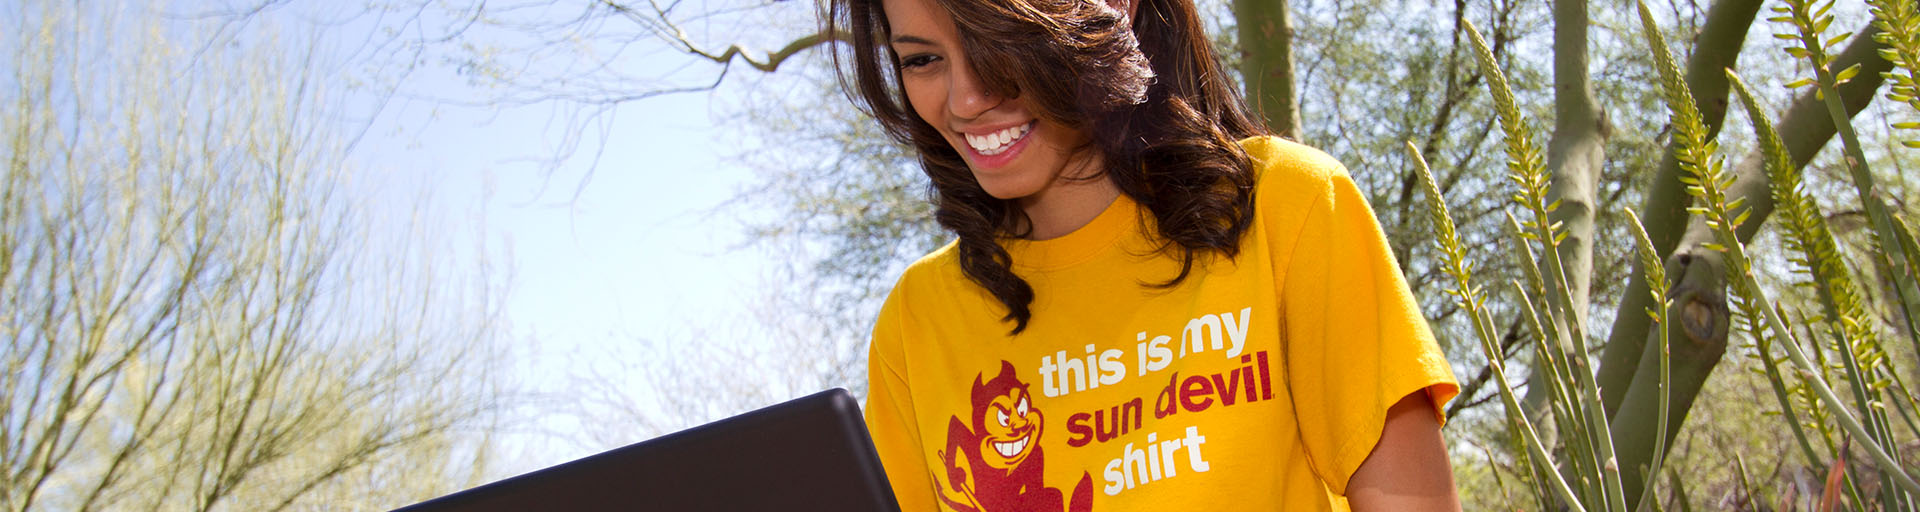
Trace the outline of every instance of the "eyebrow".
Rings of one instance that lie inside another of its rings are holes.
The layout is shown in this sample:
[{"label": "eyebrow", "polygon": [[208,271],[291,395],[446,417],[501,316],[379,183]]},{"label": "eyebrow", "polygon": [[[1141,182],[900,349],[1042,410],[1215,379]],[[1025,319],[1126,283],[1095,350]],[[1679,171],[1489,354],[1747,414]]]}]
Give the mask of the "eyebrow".
[{"label": "eyebrow", "polygon": [[893,44],[899,44],[903,43],[916,44],[931,46],[937,46],[932,41],[911,35],[901,35],[893,37],[892,41]]}]

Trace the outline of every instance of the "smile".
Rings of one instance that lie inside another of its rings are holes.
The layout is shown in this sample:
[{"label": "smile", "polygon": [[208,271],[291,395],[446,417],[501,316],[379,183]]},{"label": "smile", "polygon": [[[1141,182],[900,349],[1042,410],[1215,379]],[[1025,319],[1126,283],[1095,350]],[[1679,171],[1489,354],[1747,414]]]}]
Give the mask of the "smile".
[{"label": "smile", "polygon": [[1014,144],[1029,134],[1035,123],[1030,122],[1025,124],[982,135],[963,134],[968,145],[977,153],[984,156],[997,155],[1010,149]]},{"label": "smile", "polygon": [[1023,451],[1030,441],[1032,437],[1026,437],[1016,441],[1010,442],[999,442],[991,443],[996,451],[1004,457],[1012,458]]}]

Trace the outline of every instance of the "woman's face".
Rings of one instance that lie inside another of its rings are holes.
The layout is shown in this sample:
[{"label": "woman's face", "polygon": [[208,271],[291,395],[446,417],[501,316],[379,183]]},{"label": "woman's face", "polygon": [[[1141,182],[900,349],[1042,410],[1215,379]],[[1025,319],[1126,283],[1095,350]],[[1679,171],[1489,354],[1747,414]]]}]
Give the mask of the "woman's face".
[{"label": "woman's face", "polygon": [[889,42],[899,62],[902,84],[912,108],[922,120],[937,130],[963,158],[983,190],[999,199],[1019,199],[1024,206],[1034,206],[1062,183],[1062,178],[1083,177],[1095,168],[1092,151],[1074,151],[1087,141],[1087,134],[1036,117],[1021,98],[1008,98],[989,92],[974,71],[950,15],[933,0],[883,0],[892,38]]}]

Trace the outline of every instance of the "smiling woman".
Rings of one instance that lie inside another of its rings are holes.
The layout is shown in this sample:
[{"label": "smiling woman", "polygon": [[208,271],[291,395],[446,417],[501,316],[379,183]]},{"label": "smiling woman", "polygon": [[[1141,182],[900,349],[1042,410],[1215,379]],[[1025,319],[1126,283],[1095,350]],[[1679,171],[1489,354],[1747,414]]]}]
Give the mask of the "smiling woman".
[{"label": "smiling woman", "polygon": [[[1094,1],[1010,2],[907,0],[885,2],[833,2],[827,19],[853,35],[855,51],[840,58],[850,86],[892,136],[914,145],[939,195],[939,223],[960,235],[959,257],[967,275],[1006,305],[1014,333],[1025,328],[1034,291],[1007,266],[1005,251],[993,241],[1001,235],[1040,240],[1056,237],[1092,218],[1120,193],[1148,205],[1170,249],[1183,263],[1181,271],[1162,284],[1176,284],[1186,276],[1198,252],[1213,251],[1231,256],[1249,220],[1253,179],[1249,164],[1234,140],[1266,133],[1250,120],[1202,32],[1180,28],[1200,24],[1191,2],[1147,2],[1148,22],[1129,28],[1126,15]],[[1178,175],[1147,176],[1151,168],[1182,168]],[[1028,126],[1026,137],[1017,141],[1005,130]],[[994,148],[1003,132],[1015,147]],[[976,149],[966,138],[995,142]],[[955,11],[979,15],[950,16]]]},{"label": "smiling woman", "polygon": [[[845,83],[892,137],[914,147],[935,192],[937,221],[959,238],[912,265],[894,288],[876,321],[870,357],[868,423],[897,494],[907,509],[1035,510],[1260,508],[1314,510],[1458,508],[1439,431],[1439,409],[1458,389],[1359,190],[1339,164],[1316,150],[1265,135],[1229,85],[1189,0],[834,0],[827,13],[828,29],[851,37],[836,57]],[[1066,420],[1066,435],[1047,435],[1042,409]]]}]

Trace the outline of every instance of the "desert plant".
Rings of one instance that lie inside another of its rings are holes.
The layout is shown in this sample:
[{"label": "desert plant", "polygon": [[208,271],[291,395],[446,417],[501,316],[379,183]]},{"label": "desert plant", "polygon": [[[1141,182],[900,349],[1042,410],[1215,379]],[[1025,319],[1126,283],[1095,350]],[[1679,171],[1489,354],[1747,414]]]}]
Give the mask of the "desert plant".
[{"label": "desert plant", "polygon": [[[1903,465],[1896,419],[1910,438],[1915,431],[1915,399],[1881,342],[1888,331],[1902,332],[1919,347],[1915,332],[1913,230],[1879,198],[1837,87],[1860,72],[1858,65],[1835,71],[1828,48],[1852,35],[1825,36],[1832,2],[1787,0],[1771,21],[1790,24],[1797,33],[1776,36],[1795,43],[1784,50],[1810,63],[1815,75],[1789,85],[1817,88],[1839,131],[1849,175],[1873,227],[1874,267],[1893,282],[1888,304],[1871,304],[1872,296],[1862,291],[1820,209],[1801,185],[1798,169],[1754,94],[1729,70],[1728,79],[1753,121],[1785,244],[1798,275],[1817,293],[1822,310],[1811,315],[1777,303],[1756,278],[1757,269],[1737,228],[1750,220],[1749,197],[1730,194],[1734,181],[1649,9],[1639,5],[1642,30],[1660,79],[1660,92],[1671,113],[1674,155],[1693,203],[1689,210],[1714,236],[1702,246],[1724,271],[1724,283],[1757,345],[1782,415],[1810,466],[1827,468],[1831,481],[1820,502],[1866,509],[1913,510],[1920,490],[1912,470]],[[1456,282],[1450,292],[1468,316],[1493,368],[1514,442],[1525,449],[1516,455],[1540,507],[1579,510],[1627,510],[1657,507],[1656,488],[1670,439],[1668,406],[1672,376],[1666,324],[1672,302],[1662,287],[1651,287],[1648,314],[1658,334],[1658,374],[1636,376],[1630,393],[1658,393],[1652,437],[1610,427],[1609,421],[1647,421],[1623,411],[1611,419],[1601,408],[1584,326],[1566,291],[1565,265],[1556,257],[1563,227],[1548,220],[1556,205],[1546,192],[1547,177],[1526,120],[1478,32],[1468,25],[1500,118],[1508,156],[1507,176],[1517,189],[1509,206],[1512,252],[1526,262],[1540,254],[1544,263],[1522,283],[1514,283],[1522,321],[1541,339],[1534,353],[1535,385],[1543,385],[1551,423],[1532,420],[1509,383],[1483,289],[1472,282],[1473,259],[1455,235],[1450,212],[1424,164],[1419,169],[1438,236],[1441,265]],[[1876,5],[1888,58],[1896,64],[1894,100],[1913,98],[1911,45],[1912,8]],[[1628,211],[1647,283],[1668,283],[1665,266],[1634,212]],[[1882,329],[1879,306],[1895,311],[1903,329]],[[1848,472],[1849,458],[1865,458],[1870,471]],[[1877,486],[1859,483],[1861,474],[1874,476]]]}]

